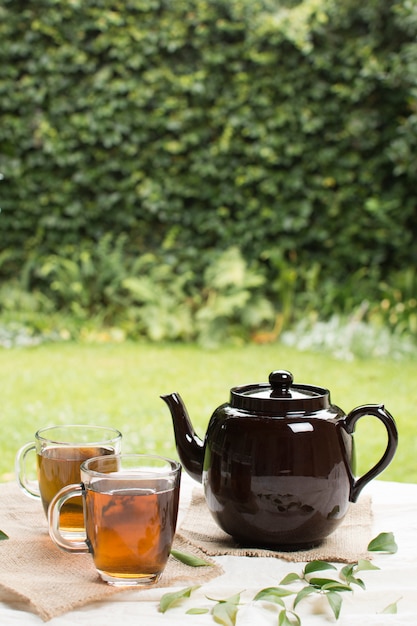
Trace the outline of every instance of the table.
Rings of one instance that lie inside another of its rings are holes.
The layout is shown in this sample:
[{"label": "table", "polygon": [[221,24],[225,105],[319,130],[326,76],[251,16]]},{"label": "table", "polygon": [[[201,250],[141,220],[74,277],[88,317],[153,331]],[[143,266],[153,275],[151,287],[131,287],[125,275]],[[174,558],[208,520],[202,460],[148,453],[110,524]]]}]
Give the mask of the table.
[{"label": "table", "polygon": [[[397,626],[414,624],[417,616],[417,484],[374,481],[363,490],[372,496],[374,517],[373,523],[374,537],[380,532],[393,532],[399,549],[395,555],[374,555],[372,562],[381,570],[361,572],[361,576],[367,586],[365,591],[358,588],[352,593],[343,594],[343,604],[340,617],[336,622],[324,599],[320,597],[310,597],[302,601],[296,608],[304,626],[322,626],[333,623],[342,626]],[[91,604],[47,621],[48,626],[96,625],[103,626],[138,626],[161,626],[166,623],[172,626],[203,626],[215,624],[211,615],[187,615],[185,611],[191,607],[212,607],[213,603],[206,598],[224,599],[240,592],[242,604],[238,611],[236,626],[270,626],[278,624],[277,608],[268,608],[252,602],[255,593],[264,587],[277,586],[282,578],[289,572],[301,572],[303,564],[265,558],[223,556],[214,558],[223,568],[224,574],[207,583],[193,593],[192,597],[183,604],[162,614],[158,610],[159,600],[163,594],[176,589],[128,590],[117,595],[108,602]],[[43,624],[41,618],[29,612],[18,602],[8,602],[4,594],[0,596],[0,625],[27,626]],[[179,520],[180,524],[189,503],[192,489],[198,485],[184,474],[183,479]],[[397,602],[397,615],[381,614],[387,605]]]}]

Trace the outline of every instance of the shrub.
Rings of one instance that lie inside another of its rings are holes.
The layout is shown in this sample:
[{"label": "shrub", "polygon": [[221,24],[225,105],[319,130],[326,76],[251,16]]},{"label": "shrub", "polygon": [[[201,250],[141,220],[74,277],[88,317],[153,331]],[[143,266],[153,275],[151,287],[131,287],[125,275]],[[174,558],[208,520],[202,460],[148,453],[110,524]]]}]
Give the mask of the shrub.
[{"label": "shrub", "polygon": [[[379,298],[383,280],[390,291],[399,273],[417,264],[413,235],[417,231],[415,178],[417,7],[408,1],[310,0],[114,0],[4,0],[0,8],[0,183],[0,274],[4,279],[16,278],[30,290],[39,289],[54,301],[55,309],[65,308],[65,291],[71,290],[73,315],[100,315],[113,320],[131,306],[132,324],[155,336],[186,336],[189,312],[175,325],[169,313],[152,332],[145,319],[157,319],[137,296],[130,270],[143,256],[149,279],[161,287],[158,303],[166,296],[165,312],[180,301],[185,312],[189,297],[195,307],[215,257],[237,247],[249,272],[255,271],[263,287],[251,287],[251,296],[262,291],[258,324],[269,318],[264,298],[285,321],[307,310],[317,310],[322,317],[358,308],[365,296]],[[123,267],[114,283],[119,251],[109,251],[98,273],[90,275],[92,254],[111,236],[113,242],[124,236]],[[251,326],[243,317],[243,293],[235,323]],[[199,320],[214,315],[203,302]],[[236,314],[233,303],[226,317],[231,320]]]}]

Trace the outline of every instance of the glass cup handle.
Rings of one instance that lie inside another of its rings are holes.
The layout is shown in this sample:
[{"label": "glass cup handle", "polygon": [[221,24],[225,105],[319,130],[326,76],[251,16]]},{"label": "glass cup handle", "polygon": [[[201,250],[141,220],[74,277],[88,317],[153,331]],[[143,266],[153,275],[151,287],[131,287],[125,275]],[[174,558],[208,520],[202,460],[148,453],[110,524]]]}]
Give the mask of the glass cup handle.
[{"label": "glass cup handle", "polygon": [[59,547],[68,552],[81,553],[88,553],[89,549],[85,540],[74,540],[63,537],[59,529],[60,515],[62,507],[66,501],[73,497],[77,497],[84,494],[84,484],[72,484],[63,488],[55,495],[50,504],[48,510],[48,519],[49,533],[51,538]]},{"label": "glass cup handle", "polygon": [[27,456],[29,452],[36,449],[36,445],[33,443],[28,443],[18,450],[15,461],[15,471],[19,485],[27,495],[36,499],[40,499],[40,493],[38,484],[33,481],[31,481],[27,478],[26,467]]}]

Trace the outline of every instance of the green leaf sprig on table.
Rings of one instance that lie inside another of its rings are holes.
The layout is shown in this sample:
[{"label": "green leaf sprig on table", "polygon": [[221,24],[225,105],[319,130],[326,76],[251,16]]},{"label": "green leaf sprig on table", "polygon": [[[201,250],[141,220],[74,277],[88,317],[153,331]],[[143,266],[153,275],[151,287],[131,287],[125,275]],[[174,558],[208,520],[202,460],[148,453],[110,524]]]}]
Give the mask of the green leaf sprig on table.
[{"label": "green leaf sprig on table", "polygon": [[[363,559],[353,564],[345,565],[338,570],[336,566],[326,561],[313,561],[306,564],[301,573],[291,573],[284,577],[277,587],[270,587],[262,589],[254,596],[253,601],[273,603],[279,607],[278,620],[278,626],[301,626],[301,620],[295,610],[300,602],[305,598],[314,594],[319,594],[327,599],[330,608],[337,621],[340,615],[343,599],[341,594],[348,592],[353,592],[355,585],[365,591],[365,582],[357,576],[361,571],[381,569],[368,560]],[[235,626],[241,594],[239,593],[229,598],[220,600],[211,598],[206,598],[215,603],[211,610],[207,608],[190,608],[186,614],[194,615],[211,613],[215,622],[225,626]],[[381,533],[368,544],[368,551],[389,554],[394,554],[398,549],[393,532]],[[194,586],[163,595],[160,601],[159,610],[164,612],[191,596],[192,592],[201,586]],[[186,553],[174,553],[173,556],[192,566],[200,566],[208,563]],[[381,613],[397,613],[397,601],[386,607]],[[327,571],[337,572],[338,577],[319,576],[318,573]],[[291,608],[288,608],[286,602],[290,596],[294,597]],[[296,589],[290,589],[288,585],[296,585]]]},{"label": "green leaf sprig on table", "polygon": [[[221,600],[207,598],[215,603],[211,610],[214,621],[225,626],[231,626],[235,625],[238,608],[240,601],[240,594],[236,594],[227,599]],[[190,597],[191,593],[201,586],[194,586],[182,589],[176,592],[165,593],[162,597],[159,606],[159,611],[165,613],[169,608],[173,608],[182,602],[181,601]],[[210,612],[209,608],[191,608],[185,613],[191,615],[206,614]]]},{"label": "green leaf sprig on table", "polygon": [[8,535],[2,531],[0,529],[0,542],[1,540],[5,540],[9,539]]}]

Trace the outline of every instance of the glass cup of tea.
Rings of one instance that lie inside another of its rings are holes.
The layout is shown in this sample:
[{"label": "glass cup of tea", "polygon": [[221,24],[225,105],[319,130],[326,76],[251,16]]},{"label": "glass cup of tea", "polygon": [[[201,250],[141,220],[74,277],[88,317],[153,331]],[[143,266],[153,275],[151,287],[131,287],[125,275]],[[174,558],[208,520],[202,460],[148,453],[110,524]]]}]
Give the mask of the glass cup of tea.
[{"label": "glass cup of tea", "polygon": [[[52,500],[48,513],[49,532],[52,539],[59,547],[69,552],[80,553],[90,552],[99,575],[107,583],[118,586],[148,585],[158,581],[164,570],[169,557],[176,529],[180,488],[181,466],[178,462],[158,456],[137,454],[103,456],[90,459],[81,464],[81,483],[65,487]],[[68,501],[83,496],[86,536],[86,540],[70,539],[68,533],[64,536],[60,530],[60,517],[63,508]]]},{"label": "glass cup of tea", "polygon": [[[17,452],[15,467],[18,483],[26,495],[41,500],[46,514],[50,503],[56,493],[66,486],[80,481],[80,466],[82,462],[92,457],[107,455],[120,454],[122,435],[117,429],[107,427],[83,425],[63,425],[43,428],[37,431],[35,435],[35,441],[25,445]],[[80,497],[71,501],[63,510],[61,516],[61,531],[66,532],[79,532],[81,536],[85,535],[82,501]],[[30,470],[29,455],[36,451],[36,468],[37,480],[29,480]]]}]

